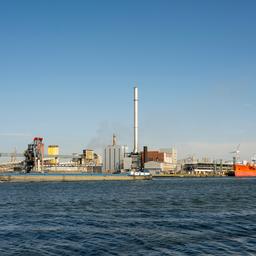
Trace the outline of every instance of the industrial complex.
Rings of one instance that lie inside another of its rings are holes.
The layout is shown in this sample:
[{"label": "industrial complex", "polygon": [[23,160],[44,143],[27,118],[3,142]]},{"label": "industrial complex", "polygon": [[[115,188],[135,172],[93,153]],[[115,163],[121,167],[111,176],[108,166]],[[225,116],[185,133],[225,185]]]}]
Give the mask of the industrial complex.
[{"label": "industrial complex", "polygon": [[139,99],[138,88],[134,86],[134,94],[133,105],[134,115],[133,138],[133,150],[129,151],[127,146],[120,144],[116,135],[114,133],[110,145],[106,145],[99,154],[92,149],[85,149],[79,154],[66,155],[61,154],[60,145],[49,145],[46,150],[44,144],[44,139],[40,137],[35,137],[32,142],[27,147],[24,153],[20,154],[1,153],[0,156],[10,160],[0,164],[0,172],[17,172],[25,174],[33,173],[64,174],[77,173],[119,175],[134,175],[147,176],[151,175],[156,176],[161,175],[165,176],[172,175],[181,175],[208,176],[215,175],[222,176],[230,174],[233,168],[233,164],[220,161],[203,161],[192,159],[178,160],[177,151],[175,148],[164,148],[151,150],[145,145],[140,151],[139,142],[139,134],[138,105]]}]

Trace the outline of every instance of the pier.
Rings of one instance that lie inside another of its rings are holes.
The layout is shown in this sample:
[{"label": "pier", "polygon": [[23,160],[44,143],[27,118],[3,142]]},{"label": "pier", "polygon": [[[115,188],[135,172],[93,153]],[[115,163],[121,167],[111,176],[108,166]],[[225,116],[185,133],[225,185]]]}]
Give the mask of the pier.
[{"label": "pier", "polygon": [[114,174],[110,174],[80,173],[32,173],[28,174],[14,173],[2,173],[4,174],[0,174],[0,182],[69,182],[92,181],[124,181],[147,180],[151,180],[153,176],[135,175]]}]

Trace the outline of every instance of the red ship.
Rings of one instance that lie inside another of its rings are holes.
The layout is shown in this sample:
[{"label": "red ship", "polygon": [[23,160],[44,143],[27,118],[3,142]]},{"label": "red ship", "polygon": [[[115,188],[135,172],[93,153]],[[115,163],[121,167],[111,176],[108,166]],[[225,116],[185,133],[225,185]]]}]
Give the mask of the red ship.
[{"label": "red ship", "polygon": [[238,177],[256,177],[256,165],[254,164],[240,164],[236,163],[235,165],[234,163],[234,168],[235,176]]}]

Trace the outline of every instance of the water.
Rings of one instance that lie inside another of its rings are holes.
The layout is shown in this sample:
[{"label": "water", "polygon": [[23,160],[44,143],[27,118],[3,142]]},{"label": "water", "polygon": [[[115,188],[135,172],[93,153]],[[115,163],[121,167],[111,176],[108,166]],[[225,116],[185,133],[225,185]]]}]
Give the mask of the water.
[{"label": "water", "polygon": [[256,255],[256,179],[218,178],[203,178],[201,179],[176,179],[128,182],[45,183],[0,183],[0,255],[117,255]]}]

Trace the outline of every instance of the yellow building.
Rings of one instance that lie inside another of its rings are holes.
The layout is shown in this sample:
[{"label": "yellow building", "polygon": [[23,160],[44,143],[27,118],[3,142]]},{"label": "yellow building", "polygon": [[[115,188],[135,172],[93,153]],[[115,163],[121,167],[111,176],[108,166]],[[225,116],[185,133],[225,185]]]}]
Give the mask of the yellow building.
[{"label": "yellow building", "polygon": [[90,161],[94,160],[94,151],[89,149],[85,149],[84,151],[83,149],[83,154],[85,158],[85,159]]},{"label": "yellow building", "polygon": [[59,146],[57,145],[49,145],[48,148],[48,156],[51,158],[52,156],[52,159],[50,161],[50,163],[54,165],[59,163],[58,154],[59,156]]}]

